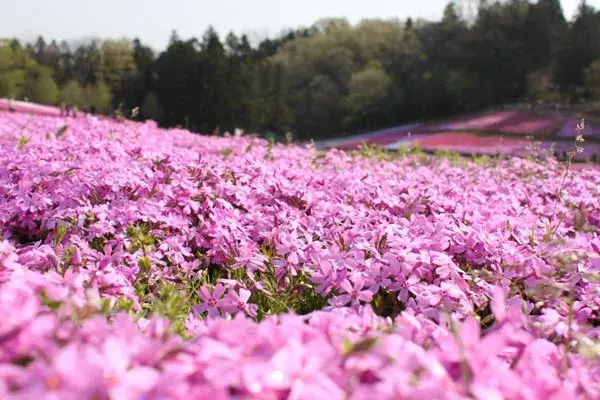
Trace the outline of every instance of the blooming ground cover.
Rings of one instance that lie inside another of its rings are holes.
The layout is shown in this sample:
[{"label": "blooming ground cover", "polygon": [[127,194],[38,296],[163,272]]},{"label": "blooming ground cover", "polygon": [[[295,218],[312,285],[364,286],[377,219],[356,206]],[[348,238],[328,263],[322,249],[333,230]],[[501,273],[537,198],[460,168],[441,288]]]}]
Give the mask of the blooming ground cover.
[{"label": "blooming ground cover", "polygon": [[15,112],[26,113],[35,113],[36,115],[51,116],[61,116],[60,108],[56,107],[15,100],[11,100],[0,98],[0,111],[3,112],[10,111],[12,108]]},{"label": "blooming ground cover", "polygon": [[[510,156],[528,156],[532,154],[532,147],[555,148],[561,151],[572,146],[572,142],[578,133],[577,126],[581,119],[560,114],[547,114],[531,111],[512,111],[508,112],[494,112],[453,118],[441,123],[425,123],[401,126],[378,131],[317,142],[317,148],[335,148],[343,150],[358,150],[363,144],[376,145],[391,150],[416,144],[426,151],[444,150],[457,152],[466,155],[477,155],[492,154]],[[581,133],[587,141],[598,142],[598,121],[586,120],[585,126]],[[576,155],[575,161],[589,161],[598,157],[597,143],[588,143],[583,152]],[[538,145],[539,140],[543,141]]]},{"label": "blooming ground cover", "polygon": [[[575,128],[580,121],[576,118],[568,118],[563,124],[558,131],[557,134],[558,137],[574,137],[576,133],[576,129]],[[583,134],[585,137],[589,137],[598,138],[600,133],[598,128],[595,122],[592,124],[586,121],[586,126],[584,127]]]},{"label": "blooming ground cover", "polygon": [[419,128],[422,124],[416,123],[381,130],[364,134],[354,135],[347,137],[336,138],[325,140],[319,142],[320,147],[326,148],[330,148],[334,147],[340,149],[358,149],[363,142],[367,142],[371,144],[384,145],[390,144],[406,138],[412,131]]},{"label": "blooming ground cover", "polygon": [[92,118],[67,119],[0,113],[0,399],[180,399],[600,399],[600,171],[593,169],[573,171],[551,159],[542,163],[517,158],[492,161],[455,160],[407,152],[392,156],[369,149],[361,153],[317,152],[313,147],[285,146],[245,137],[206,137],[179,130],[161,130],[151,123],[102,121]]},{"label": "blooming ground cover", "polygon": [[476,152],[479,154],[510,154],[527,146],[528,141],[518,138],[514,138],[498,136],[480,136],[467,132],[454,132],[450,131],[430,135],[426,137],[416,137],[417,142],[422,149],[431,151],[440,150],[454,151],[463,154],[470,154]]},{"label": "blooming ground cover", "polygon": [[486,130],[491,129],[508,120],[512,120],[519,117],[516,112],[493,112],[487,114],[469,117],[452,121],[447,123],[432,127],[432,130],[437,131],[441,131],[448,130],[453,131],[468,130],[472,129],[477,130]]}]

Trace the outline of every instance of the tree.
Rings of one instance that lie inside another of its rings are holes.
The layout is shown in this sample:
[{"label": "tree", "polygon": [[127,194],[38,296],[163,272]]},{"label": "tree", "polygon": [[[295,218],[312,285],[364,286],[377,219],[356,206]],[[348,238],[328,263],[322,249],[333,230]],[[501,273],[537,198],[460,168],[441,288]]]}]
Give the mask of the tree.
[{"label": "tree", "polygon": [[258,100],[252,96],[257,94],[253,85],[253,80],[257,79],[257,73],[258,63],[253,62],[254,54],[247,37],[244,35],[239,38],[230,32],[225,41],[225,48],[227,59],[227,92],[228,129],[232,129],[236,127],[242,127],[249,129],[256,126],[251,110],[252,106],[251,103]]},{"label": "tree", "polygon": [[109,86],[103,81],[100,81],[94,84],[88,85],[83,91],[83,96],[85,104],[89,107],[94,107],[98,112],[103,113],[107,113],[110,111],[111,107],[112,94]]},{"label": "tree", "polygon": [[172,42],[168,47],[158,58],[156,62],[156,70],[158,77],[156,84],[156,94],[164,112],[162,123],[168,126],[183,125],[187,117],[195,115],[197,111],[198,96],[202,94],[202,88],[199,65],[199,54],[196,47],[198,42],[196,40]]},{"label": "tree", "polygon": [[109,86],[113,95],[113,106],[117,107],[120,103],[124,103],[129,108],[136,106],[136,104],[128,104],[127,100],[131,99],[130,93],[127,89],[131,90],[129,85],[137,73],[133,46],[130,41],[124,39],[120,40],[106,40],[101,44],[102,62],[104,80]]},{"label": "tree", "polygon": [[163,114],[163,111],[158,99],[154,93],[150,92],[146,96],[141,106],[140,111],[141,117],[145,119],[151,119],[157,121],[161,119]]},{"label": "tree", "polygon": [[85,101],[83,90],[79,83],[71,79],[62,89],[58,97],[59,101],[63,102],[70,105],[80,107],[84,107]]},{"label": "tree", "polygon": [[584,77],[583,74],[584,69],[593,61],[600,58],[600,49],[597,44],[600,43],[600,15],[584,1],[582,1],[580,5],[574,22],[566,38],[558,52],[555,70],[555,76],[557,81],[564,89],[575,86],[582,86]]},{"label": "tree", "polygon": [[349,95],[344,99],[344,103],[350,114],[347,118],[351,121],[364,121],[367,128],[371,128],[377,126],[378,109],[380,110],[386,97],[391,84],[391,80],[387,74],[378,63],[372,63],[366,68],[352,75],[349,84]]},{"label": "tree", "polygon": [[554,59],[555,59],[559,49],[568,34],[569,27],[564,15],[560,0],[539,0],[532,8],[532,14],[538,14],[539,18],[537,22],[539,29],[545,29],[548,31],[541,34],[542,39],[549,41],[542,46],[548,47],[550,52],[550,57],[545,60],[549,62]]},{"label": "tree", "polygon": [[65,43],[40,37],[33,43],[22,44],[15,40],[0,41],[0,95],[49,102],[55,101],[53,81],[60,89],[58,97],[79,105],[86,103],[105,113],[118,106],[128,110],[140,105],[142,118],[154,118],[163,126],[182,125],[197,131],[211,132],[218,126],[222,132],[238,127],[259,132],[291,132],[300,140],[395,125],[490,107],[508,102],[543,98],[554,101],[568,92],[579,92],[584,84],[597,96],[597,62],[600,57],[600,14],[582,0],[575,20],[570,24],[565,20],[559,0],[509,0],[505,1],[481,1],[477,19],[468,23],[460,17],[453,2],[449,1],[440,21],[367,19],[351,25],[346,19],[324,18],[307,28],[287,30],[277,37],[265,38],[251,47],[248,37],[230,34],[222,40],[213,28],[208,28],[201,38],[183,39],[173,30],[166,50],[156,54],[140,40],[96,39]]},{"label": "tree", "polygon": [[528,32],[528,19],[530,7],[529,2],[522,0],[513,0],[507,3],[501,3],[497,2],[490,6],[480,9],[477,20],[471,31],[474,63],[475,70],[487,89],[481,91],[480,105],[486,106],[519,99],[526,92],[526,78],[528,73],[536,69],[535,44],[531,41]]},{"label": "tree", "polygon": [[81,43],[76,49],[73,55],[73,76],[80,84],[85,86],[96,83],[104,79],[104,71],[102,55],[99,46],[100,40],[92,40],[88,43]]},{"label": "tree", "polygon": [[66,83],[70,80],[74,79],[73,66],[73,57],[70,44],[65,41],[61,41],[59,47],[60,54],[59,57],[59,68],[55,71],[55,75],[56,81],[62,84]]},{"label": "tree", "polygon": [[446,100],[445,105],[451,110],[458,112],[477,109],[477,96],[479,88],[477,75],[468,71],[460,69],[462,70],[448,70],[445,76],[446,80],[445,84],[443,88],[447,97],[444,99]]},{"label": "tree", "polygon": [[600,99],[600,59],[593,61],[585,70],[584,73],[584,83],[586,87],[595,99]]},{"label": "tree", "polygon": [[196,120],[202,132],[211,132],[218,127],[222,129],[232,129],[227,123],[228,108],[230,101],[227,91],[228,84],[227,67],[227,59],[224,47],[216,31],[210,26],[204,33],[200,48],[199,68],[201,72],[202,90],[201,95],[197,97]]},{"label": "tree", "polygon": [[34,56],[38,62],[38,63],[42,63],[42,60],[45,54],[46,48],[46,44],[44,39],[41,35],[36,40],[36,41],[33,47],[33,52]]},{"label": "tree", "polygon": [[22,87],[25,82],[25,75],[23,71],[19,70],[12,70],[8,71],[0,72],[0,97],[15,98],[19,98],[22,91]]},{"label": "tree", "polygon": [[28,97],[35,102],[43,104],[56,104],[57,100],[58,100],[59,90],[58,86],[52,77],[51,71],[46,67],[41,67],[35,78],[32,86],[30,89]]},{"label": "tree", "polygon": [[350,24],[346,18],[324,18],[317,21],[313,26],[317,32],[322,33],[330,33],[338,31],[340,29],[349,28]]},{"label": "tree", "polygon": [[132,79],[134,84],[130,88],[130,93],[127,93],[127,99],[128,103],[137,105],[142,104],[145,98],[151,91],[155,89],[156,82],[155,65],[155,56],[154,52],[150,47],[143,45],[139,39],[135,39],[133,42],[133,54],[137,72],[136,76]]},{"label": "tree", "polygon": [[4,97],[21,98],[27,96],[27,84],[30,71],[38,66],[37,62],[32,58],[29,52],[26,48],[22,48],[18,42],[13,40],[2,40],[0,43],[0,95]]}]

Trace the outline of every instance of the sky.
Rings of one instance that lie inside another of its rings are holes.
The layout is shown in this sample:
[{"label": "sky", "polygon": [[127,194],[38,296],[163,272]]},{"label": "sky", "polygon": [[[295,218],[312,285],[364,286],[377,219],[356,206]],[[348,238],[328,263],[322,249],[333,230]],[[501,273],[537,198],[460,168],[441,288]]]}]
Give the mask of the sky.
[{"label": "sky", "polygon": [[[439,19],[448,0],[247,0],[106,0],[99,1],[81,0],[0,0],[0,37],[16,37],[23,40],[34,40],[40,33],[47,39],[76,40],[88,37],[107,38],[137,37],[158,51],[165,49],[171,32],[174,28],[181,38],[200,37],[210,24],[223,36],[232,31],[238,34],[248,34],[252,41],[256,42],[266,37],[274,37],[285,29],[311,25],[322,17],[344,17],[354,24],[365,18],[422,18],[432,20]],[[581,0],[561,0],[567,18],[571,18]],[[588,4],[600,9],[600,0],[587,0]]]}]

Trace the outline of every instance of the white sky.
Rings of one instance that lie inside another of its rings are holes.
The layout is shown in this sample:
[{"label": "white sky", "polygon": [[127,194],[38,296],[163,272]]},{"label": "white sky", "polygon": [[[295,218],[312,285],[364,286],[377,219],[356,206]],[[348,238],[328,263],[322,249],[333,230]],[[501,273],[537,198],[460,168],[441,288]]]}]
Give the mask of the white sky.
[{"label": "white sky", "polygon": [[[329,17],[347,17],[353,24],[364,18],[423,18],[431,20],[439,19],[448,0],[296,0],[106,0],[99,1],[82,0],[0,0],[0,37],[14,37],[31,40],[41,33],[46,39],[69,40],[92,36],[103,38],[112,37],[137,37],[157,50],[165,49],[172,28],[178,31],[181,38],[200,37],[210,24],[223,36],[231,30],[238,34],[247,33],[253,39],[276,35],[284,29],[310,25],[320,18]],[[567,18],[571,18],[581,0],[561,0]],[[600,0],[587,0],[588,5],[600,8]]]}]

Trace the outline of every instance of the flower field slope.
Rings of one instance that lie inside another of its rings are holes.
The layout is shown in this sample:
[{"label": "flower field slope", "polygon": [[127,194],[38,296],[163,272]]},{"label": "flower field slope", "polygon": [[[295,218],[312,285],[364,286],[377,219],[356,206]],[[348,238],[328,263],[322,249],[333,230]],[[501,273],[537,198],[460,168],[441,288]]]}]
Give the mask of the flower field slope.
[{"label": "flower field slope", "polygon": [[11,100],[0,98],[0,112],[15,111],[13,112],[32,114],[43,116],[60,116],[61,114],[60,108],[56,107],[39,104],[23,101]]},{"label": "flower field slope", "polygon": [[517,158],[479,163],[411,154],[393,159],[337,151],[319,152],[311,147],[285,146],[247,137],[206,137],[179,130],[161,130],[151,123],[120,122],[90,118],[69,119],[0,113],[0,377],[0,398],[5,399],[523,399],[600,399],[600,172],[595,169],[572,171],[553,160],[540,164]]}]

